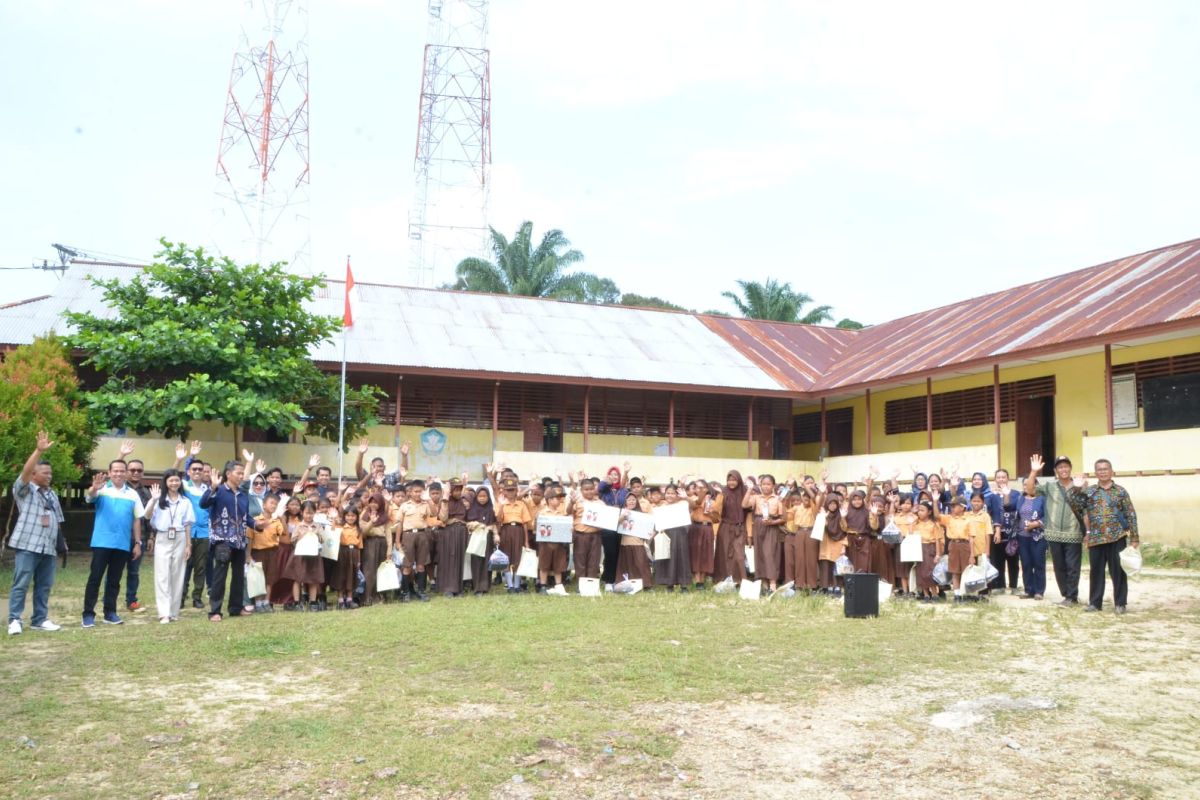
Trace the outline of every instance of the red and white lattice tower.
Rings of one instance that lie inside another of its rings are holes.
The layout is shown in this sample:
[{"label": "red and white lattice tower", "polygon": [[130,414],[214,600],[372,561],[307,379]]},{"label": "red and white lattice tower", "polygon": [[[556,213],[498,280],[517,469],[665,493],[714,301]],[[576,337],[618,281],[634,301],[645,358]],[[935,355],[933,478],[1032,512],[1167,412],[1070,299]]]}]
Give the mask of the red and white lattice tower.
[{"label": "red and white lattice tower", "polygon": [[233,58],[216,168],[218,201],[212,237],[219,251],[236,259],[261,263],[283,260],[290,262],[292,271],[310,272],[309,173],[308,15],[305,0],[249,0],[239,43]]},{"label": "red and white lattice tower", "polygon": [[409,215],[409,235],[411,242],[410,282],[416,286],[435,286],[453,281],[455,265],[464,257],[489,255],[489,240],[487,214],[491,159],[491,120],[490,55],[487,45],[488,25],[488,0],[428,0],[428,39],[425,48],[414,165],[415,191]]}]

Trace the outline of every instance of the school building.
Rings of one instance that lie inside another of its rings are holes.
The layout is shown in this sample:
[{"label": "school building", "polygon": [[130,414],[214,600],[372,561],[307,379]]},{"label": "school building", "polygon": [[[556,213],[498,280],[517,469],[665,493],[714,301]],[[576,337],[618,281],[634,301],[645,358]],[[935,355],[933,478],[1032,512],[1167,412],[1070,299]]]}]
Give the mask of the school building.
[{"label": "school building", "polygon": [[[484,462],[507,463],[525,477],[586,469],[593,475],[627,460],[652,481],[698,474],[720,479],[729,468],[787,476],[827,472],[832,480],[856,481],[873,465],[885,476],[938,469],[1027,472],[1030,454],[1071,457],[1078,471],[1091,471],[1095,458],[1109,458],[1134,499],[1147,540],[1200,543],[1193,521],[1200,512],[1200,239],[1146,252],[855,331],[688,313],[357,283],[352,299],[355,323],[346,336],[349,384],[375,383],[387,392],[368,453],[396,466],[399,444],[409,440],[414,474],[480,474]],[[103,310],[102,298],[87,277],[128,277],[136,267],[87,261],[72,266],[53,294],[0,308],[0,349],[15,347],[52,328],[63,332],[63,310]],[[337,471],[336,445],[198,422],[192,436],[204,440],[210,461],[228,457],[242,441],[270,463],[297,475],[314,450]],[[138,448],[151,472],[170,465],[173,442],[148,437]],[[344,284],[330,279],[314,310],[340,314]],[[313,359],[331,372],[340,369],[341,337],[316,349]],[[119,435],[103,438],[93,463],[101,466],[115,453]]]}]

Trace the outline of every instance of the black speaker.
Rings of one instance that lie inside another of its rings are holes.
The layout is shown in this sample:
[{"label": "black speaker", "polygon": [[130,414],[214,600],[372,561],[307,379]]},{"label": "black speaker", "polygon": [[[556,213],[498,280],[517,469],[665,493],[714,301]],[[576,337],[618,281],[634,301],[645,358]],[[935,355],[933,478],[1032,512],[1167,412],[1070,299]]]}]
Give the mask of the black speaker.
[{"label": "black speaker", "polygon": [[855,573],[842,576],[845,583],[844,602],[844,616],[849,618],[879,617],[879,576],[874,573]]}]

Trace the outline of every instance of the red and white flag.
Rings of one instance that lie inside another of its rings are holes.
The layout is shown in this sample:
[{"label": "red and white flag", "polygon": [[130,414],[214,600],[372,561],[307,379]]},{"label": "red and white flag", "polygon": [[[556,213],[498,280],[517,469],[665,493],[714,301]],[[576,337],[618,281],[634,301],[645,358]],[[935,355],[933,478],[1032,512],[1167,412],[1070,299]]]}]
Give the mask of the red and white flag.
[{"label": "red and white flag", "polygon": [[344,315],[343,322],[343,327],[351,327],[353,322],[350,296],[355,284],[351,269],[349,257],[347,259],[345,285]]}]

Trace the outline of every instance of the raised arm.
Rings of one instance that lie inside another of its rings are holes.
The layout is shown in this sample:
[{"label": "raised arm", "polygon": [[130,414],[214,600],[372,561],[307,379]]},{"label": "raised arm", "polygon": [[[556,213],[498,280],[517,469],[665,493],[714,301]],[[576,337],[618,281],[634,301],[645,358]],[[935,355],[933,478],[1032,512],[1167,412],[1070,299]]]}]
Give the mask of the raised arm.
[{"label": "raised arm", "polygon": [[24,464],[20,477],[22,483],[27,484],[31,482],[33,473],[42,456],[53,444],[48,435],[45,431],[40,431],[37,436],[36,444],[32,452]]},{"label": "raised arm", "polygon": [[364,437],[359,441],[357,454],[355,464],[355,476],[361,478],[366,474],[364,467],[364,457],[369,448],[369,443],[368,439]]}]

